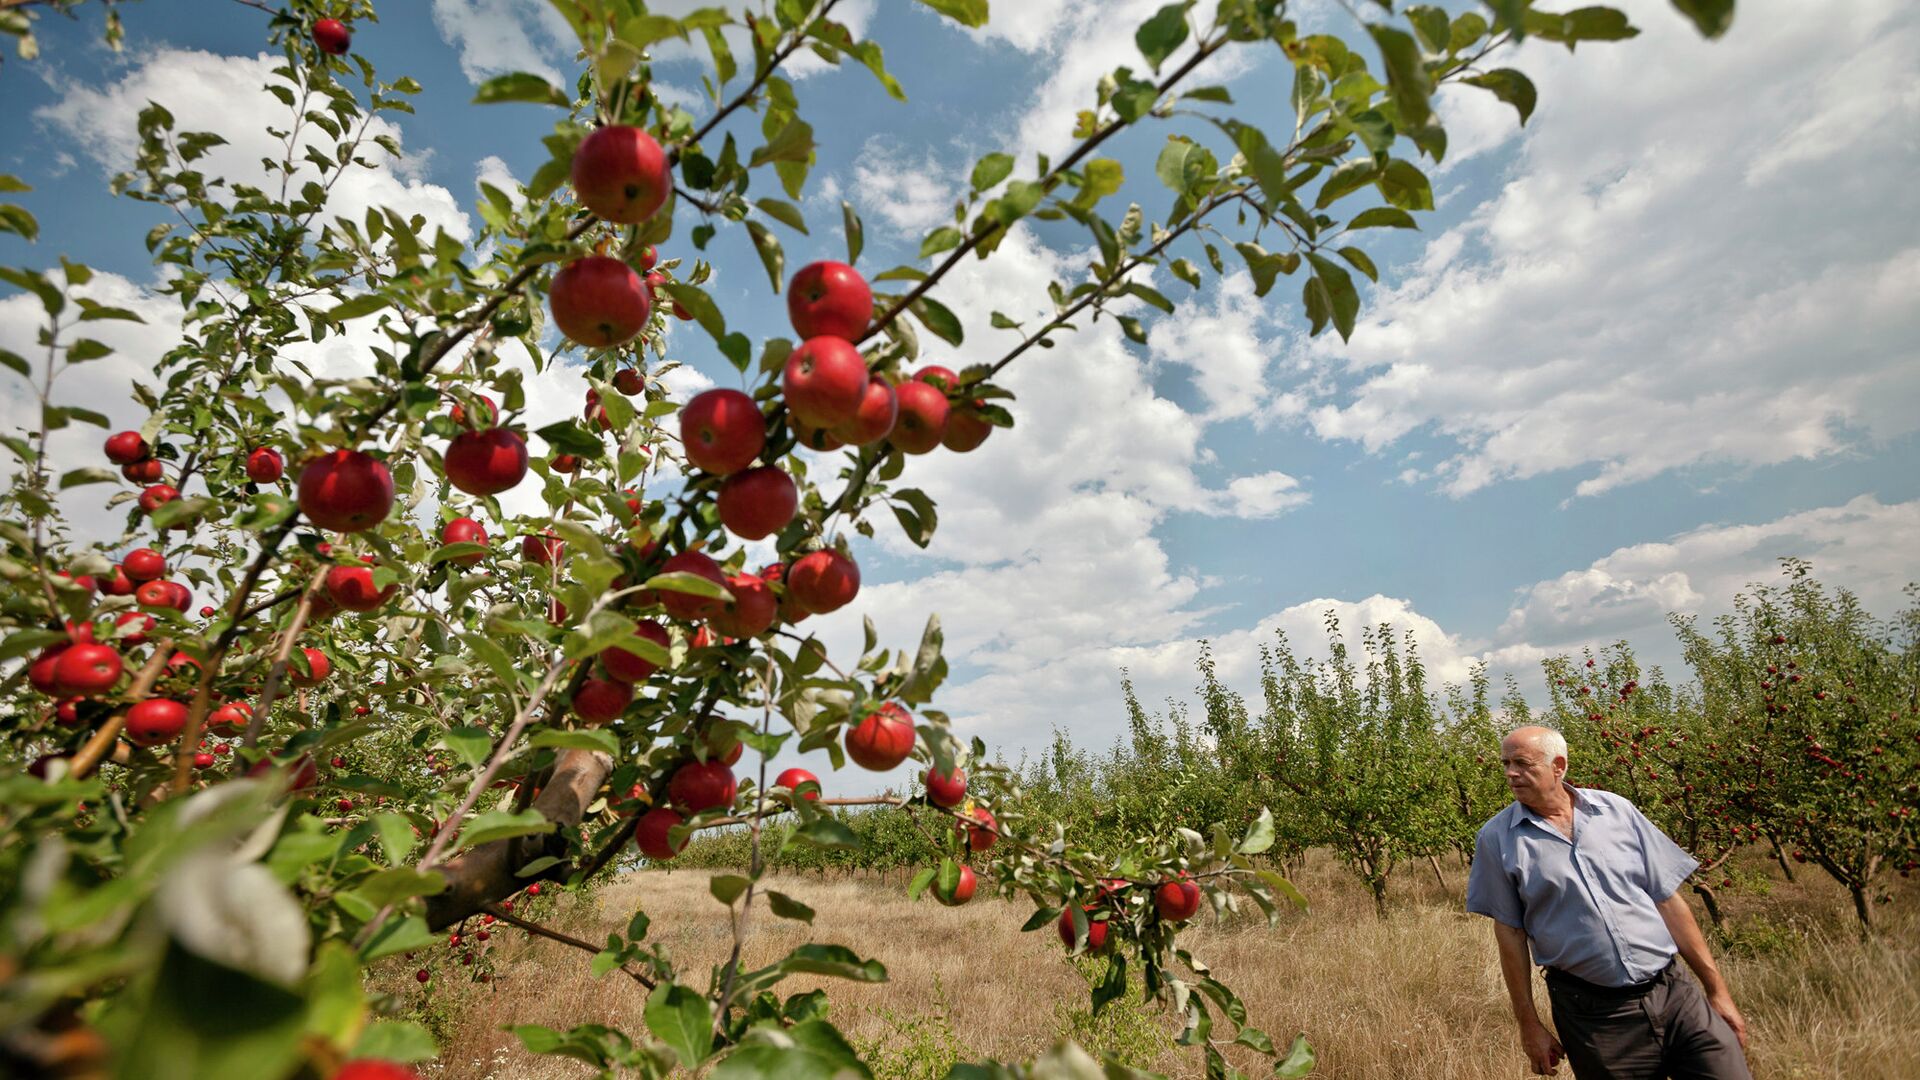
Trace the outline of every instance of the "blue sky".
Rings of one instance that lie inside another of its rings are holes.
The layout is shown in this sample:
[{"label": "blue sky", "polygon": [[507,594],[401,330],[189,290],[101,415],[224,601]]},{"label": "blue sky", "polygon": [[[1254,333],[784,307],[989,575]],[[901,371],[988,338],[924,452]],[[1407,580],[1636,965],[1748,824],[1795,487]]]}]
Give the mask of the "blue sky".
[{"label": "blue sky", "polygon": [[[1539,657],[1623,636],[1671,664],[1667,611],[1714,612],[1790,554],[1889,613],[1920,566],[1920,194],[1920,107],[1909,58],[1920,50],[1920,15],[1898,0],[1862,0],[1842,19],[1782,0],[1745,0],[1726,40],[1706,45],[1663,3],[1627,3],[1642,38],[1575,54],[1537,44],[1508,59],[1539,83],[1542,104],[1527,130],[1486,95],[1443,98],[1454,150],[1433,177],[1440,210],[1367,245],[1384,272],[1351,343],[1306,337],[1295,283],[1254,299],[1243,274],[1209,279],[1198,295],[1163,271],[1153,283],[1182,305],[1135,347],[1106,321],[1008,368],[1019,426],[972,455],[923,458],[909,474],[941,503],[942,533],[923,554],[886,522],[861,554],[868,584],[858,605],[892,641],[910,645],[929,609],[944,617],[955,674],[940,702],[965,731],[1012,749],[1039,748],[1056,725],[1097,743],[1120,728],[1119,668],[1129,667],[1149,702],[1190,690],[1196,638],[1213,638],[1227,679],[1251,690],[1258,648],[1277,628],[1318,654],[1321,613],[1412,628],[1439,675],[1458,680],[1476,659],[1534,682]],[[805,205],[812,236],[781,230],[789,267],[844,254],[837,201],[851,199],[867,223],[867,272],[912,259],[980,154],[1059,152],[1099,73],[1132,62],[1131,30],[1157,3],[1057,0],[999,3],[989,30],[969,34],[911,4],[845,0],[844,18],[881,45],[910,102],[892,102],[864,68],[804,71],[796,87],[822,146]],[[127,51],[116,57],[99,45],[96,19],[41,18],[42,59],[0,66],[0,169],[30,181],[40,243],[0,237],[0,263],[49,265],[62,253],[114,275],[98,286],[159,308],[142,239],[154,211],[108,193],[105,178],[127,153],[133,112],[149,97],[174,108],[184,128],[259,125],[273,114],[257,87],[265,17],[236,4],[126,7]],[[354,51],[425,84],[415,115],[396,119],[406,153],[342,198],[398,201],[458,235],[472,213],[476,178],[530,177],[551,109],[468,105],[475,81],[509,69],[572,74],[545,4],[484,0],[395,4],[355,34]],[[987,311],[1039,312],[1045,282],[1085,263],[1084,232],[1039,224],[943,285],[937,295],[966,320],[968,344],[927,358],[967,363],[995,359],[1012,341],[987,326]],[[787,334],[783,309],[740,230],[724,230],[709,250],[730,321],[756,338]],[[1216,61],[1244,119],[1284,127],[1287,74],[1273,52]],[[1106,146],[1130,177],[1120,196],[1161,217],[1168,201],[1151,168],[1166,135],[1206,130],[1179,119],[1149,123]],[[673,334],[668,352],[722,385],[738,380],[702,334]],[[535,424],[578,408],[578,376],[554,371],[532,397]],[[0,346],[31,340],[31,312],[21,297],[0,297]],[[95,369],[107,381],[165,348],[152,332],[117,342],[126,355]],[[656,69],[698,116],[698,60]],[[1352,33],[1342,8],[1314,3],[1301,17]],[[351,342],[332,341],[319,359],[349,369]],[[857,649],[857,614],[824,629]],[[58,447],[79,461],[98,451],[82,437]],[[12,386],[3,421],[12,427],[26,414]]]}]

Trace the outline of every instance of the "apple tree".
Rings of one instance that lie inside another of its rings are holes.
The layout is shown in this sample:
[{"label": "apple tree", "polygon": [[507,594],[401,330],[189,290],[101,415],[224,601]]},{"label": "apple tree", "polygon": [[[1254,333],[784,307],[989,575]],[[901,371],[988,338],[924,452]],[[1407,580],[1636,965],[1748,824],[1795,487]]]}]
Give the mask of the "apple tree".
[{"label": "apple tree", "polygon": [[[924,770],[925,795],[863,799],[938,823],[945,856],[915,883],[956,904],[982,889],[1027,901],[1070,950],[1110,956],[1096,1008],[1139,982],[1175,1014],[1210,1076],[1257,1057],[1284,1076],[1312,1067],[1303,1040],[1272,1041],[1178,936],[1199,909],[1273,908],[1292,888],[1251,860],[1274,842],[1269,814],[1093,854],[1004,798],[1013,780],[932,707],[947,670],[937,618],[918,640],[833,656],[806,620],[859,609],[858,537],[897,527],[923,545],[939,524],[933,500],[909,485],[916,457],[970,451],[1019,418],[1007,368],[1101,317],[1143,341],[1138,305],[1171,311],[1159,271],[1191,293],[1243,266],[1264,298],[1292,277],[1309,331],[1354,331],[1371,229],[1413,228],[1434,199],[1422,166],[1447,152],[1433,93],[1461,83],[1532,114],[1535,88],[1498,55],[1527,35],[1573,46],[1637,33],[1610,8],[1549,13],[1517,0],[1459,14],[1383,2],[1340,34],[1304,32],[1281,0],[1169,3],[1150,17],[1072,122],[1075,145],[1057,159],[988,154],[972,165],[952,223],[929,232],[911,264],[861,269],[864,226],[845,206],[846,260],[785,267],[818,146],[841,135],[808,114],[783,66],[800,51],[871,72],[875,93],[906,98],[881,48],[834,19],[837,0],[787,0],[662,15],[637,0],[555,0],[582,56],[570,86],[516,73],[483,84],[476,107],[525,102],[554,110],[545,162],[519,191],[482,186],[478,234],[465,243],[389,206],[340,213],[339,182],[400,152],[378,120],[411,111],[419,82],[378,72],[353,42],[381,30],[371,0],[241,4],[273,51],[271,153],[247,176],[212,168],[232,131],[185,130],[161,100],[140,110],[138,155],[112,188],[150,208],[158,294],[178,303],[179,335],[131,393],[149,417],[87,462],[54,462],[48,433],[105,420],[62,379],[112,351],[101,328],[144,318],[90,295],[91,270],[67,259],[0,268],[45,316],[34,348],[0,353],[39,424],[0,437],[15,465],[0,507],[4,748],[0,753],[0,1055],[24,1071],[197,1077],[394,1076],[435,1048],[362,988],[365,967],[501,920],[546,935],[523,898],[596,880],[629,848],[666,863],[701,828],[745,825],[748,866],[711,883],[734,950],[714,971],[687,971],[647,938],[644,911],[580,965],[648,987],[648,1007],[625,1028],[519,1029],[526,1046],[644,1077],[709,1068],[716,1077],[867,1074],[816,993],[781,995],[789,975],[884,981],[884,962],[823,941],[750,969],[741,948],[759,919],[812,917],[764,879],[780,844],[835,849],[859,840],[822,806],[820,778],[768,775],[775,753],[817,750],[838,768]],[[1054,316],[1035,326],[943,304],[940,284],[964,259],[986,259],[1029,219],[1086,228],[1091,263],[1050,287]],[[752,341],[713,297],[709,242],[744,229],[794,334]],[[1112,205],[1125,170],[1102,152],[1178,116],[1198,125],[1164,140],[1154,172],[1172,196],[1163,214]],[[1270,58],[1291,70],[1291,100],[1245,108],[1205,77],[1227,52]],[[652,52],[670,41],[706,50],[706,101],[686,106],[652,92]],[[1411,724],[1343,671],[1339,689],[1294,679],[1316,724],[1358,716]],[[589,386],[578,417],[526,430],[529,389],[564,372]],[[702,353],[732,366],[737,383],[676,401],[662,376]],[[75,528],[79,499],[125,511],[122,534]],[[1707,33],[1725,29],[1731,2],[1675,1]],[[1034,1074],[1097,1075],[1082,1051],[1063,1045]],[[985,22],[987,0],[923,0],[967,27]],[[315,369],[313,349],[333,338],[357,358],[353,370]],[[29,57],[34,4],[0,12]],[[34,240],[33,215],[8,203],[0,228]],[[984,1065],[960,1075],[1026,1075],[1027,1066]]]}]

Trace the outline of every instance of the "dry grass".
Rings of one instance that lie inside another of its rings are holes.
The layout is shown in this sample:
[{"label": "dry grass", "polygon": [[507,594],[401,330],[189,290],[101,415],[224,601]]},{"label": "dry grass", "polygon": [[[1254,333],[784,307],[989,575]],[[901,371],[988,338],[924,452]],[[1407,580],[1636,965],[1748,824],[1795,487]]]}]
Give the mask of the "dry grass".
[{"label": "dry grass", "polygon": [[[1338,1078],[1518,1078],[1527,1075],[1505,1002],[1487,922],[1460,912],[1458,870],[1443,891],[1430,875],[1398,881],[1390,920],[1374,919],[1369,899],[1327,858],[1311,858],[1295,879],[1316,905],[1309,916],[1288,916],[1272,931],[1260,923],[1196,927],[1190,948],[1244,998],[1251,1022],[1281,1040],[1304,1030],[1320,1055],[1319,1076]],[[1118,1009],[1089,1024],[1086,980],[1061,954],[1051,931],[1017,934],[1030,907],[981,897],[959,910],[906,902],[898,880],[789,878],[775,885],[818,910],[814,929],[758,914],[747,963],[764,965],[807,938],[847,944],[886,963],[892,981],[884,986],[832,985],[833,1017],[854,1042],[877,1052],[893,1076],[940,1076],[944,1056],[1030,1058],[1062,1034],[1133,1056],[1134,1063],[1178,1076],[1199,1075],[1199,1059],[1170,1043],[1171,1020],[1151,1010]],[[1746,867],[1749,885],[1726,904],[1736,934],[1717,951],[1754,1033],[1751,1057],[1756,1077],[1920,1078],[1920,1050],[1911,1031],[1920,1020],[1920,890],[1905,888],[1883,909],[1877,943],[1855,941],[1844,893],[1813,873],[1788,886],[1757,860]],[[411,987],[411,965],[385,986],[426,1002],[444,1037],[442,1063],[428,1074],[452,1078],[585,1076],[591,1071],[576,1063],[526,1054],[504,1025],[597,1023],[641,1034],[642,989],[618,974],[588,979],[586,954],[508,930],[493,941],[497,978],[489,986],[438,977],[430,1000]],[[731,945],[726,918],[706,892],[707,872],[629,874],[590,897],[560,899],[554,923],[597,942],[643,905],[653,920],[650,940],[663,942],[697,985]]]}]

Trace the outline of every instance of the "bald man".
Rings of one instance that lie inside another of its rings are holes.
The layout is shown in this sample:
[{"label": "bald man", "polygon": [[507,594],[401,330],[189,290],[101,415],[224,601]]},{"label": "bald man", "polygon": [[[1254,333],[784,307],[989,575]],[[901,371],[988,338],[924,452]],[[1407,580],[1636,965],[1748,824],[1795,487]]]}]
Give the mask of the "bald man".
[{"label": "bald man", "polygon": [[[1511,732],[1501,743],[1501,762],[1515,801],[1488,821],[1477,834],[1466,909],[1492,918],[1502,971],[1526,1055],[1535,1073],[1554,1076],[1563,1055],[1579,1080],[1751,1080],[1744,1056],[1747,1029],[1679,887],[1699,865],[1621,795],[1566,784],[1567,747],[1559,731],[1530,725]],[[1530,960],[1544,968],[1558,1040],[1541,1021],[1533,1001]],[[1675,954],[1685,957],[1699,984],[1677,972]]]}]

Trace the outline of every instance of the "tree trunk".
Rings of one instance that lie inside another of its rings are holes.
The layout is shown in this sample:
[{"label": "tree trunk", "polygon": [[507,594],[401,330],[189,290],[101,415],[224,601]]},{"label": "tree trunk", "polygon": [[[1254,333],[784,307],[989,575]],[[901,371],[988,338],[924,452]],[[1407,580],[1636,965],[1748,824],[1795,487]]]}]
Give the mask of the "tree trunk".
[{"label": "tree trunk", "polygon": [[1794,883],[1795,876],[1790,864],[1777,838],[1769,836],[1773,853],[1788,883]]},{"label": "tree trunk", "polygon": [[[556,832],[537,838],[528,838],[517,858],[513,839],[494,841],[472,849],[436,867],[448,881],[445,891],[427,899],[427,923],[436,931],[478,912],[482,905],[507,897],[533,881],[562,877],[572,869],[563,863],[525,879],[515,875],[520,866],[544,855],[565,856],[565,844]],[[578,825],[613,769],[613,759],[602,752],[570,749],[560,752],[551,776],[532,806],[548,820],[566,828]]]},{"label": "tree trunk", "polygon": [[1865,883],[1848,885],[1853,899],[1855,911],[1860,924],[1861,938],[1866,939],[1872,936],[1871,910]]},{"label": "tree trunk", "polygon": [[1696,883],[1692,887],[1695,892],[1702,900],[1711,924],[1714,929],[1720,929],[1723,925],[1723,916],[1715,894],[1710,886],[1704,883]]},{"label": "tree trunk", "polygon": [[1429,854],[1428,861],[1436,877],[1436,879],[1443,893],[1448,892],[1448,886],[1439,862],[1436,856]]},{"label": "tree trunk", "polygon": [[1385,900],[1386,894],[1386,880],[1382,877],[1374,877],[1369,879],[1369,883],[1372,893],[1377,917],[1382,920],[1388,919]]}]

